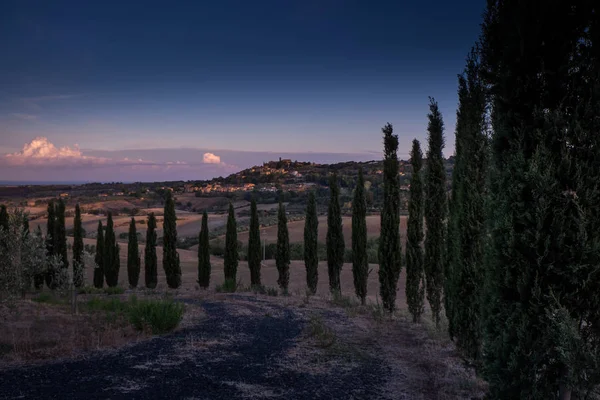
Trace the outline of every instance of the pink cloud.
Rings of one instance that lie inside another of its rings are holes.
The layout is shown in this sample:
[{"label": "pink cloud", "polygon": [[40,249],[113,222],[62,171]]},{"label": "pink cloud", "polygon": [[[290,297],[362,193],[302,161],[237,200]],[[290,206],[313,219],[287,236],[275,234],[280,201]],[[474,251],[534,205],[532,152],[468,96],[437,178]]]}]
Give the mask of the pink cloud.
[{"label": "pink cloud", "polygon": [[24,145],[20,152],[6,154],[2,159],[3,163],[13,166],[34,165],[55,166],[79,164],[103,164],[110,160],[105,158],[84,156],[78,146],[70,147],[67,146],[59,148],[54,145],[46,137],[37,137],[30,142]]},{"label": "pink cloud", "polygon": [[212,153],[206,152],[208,153],[204,153],[203,158],[203,162],[207,164],[220,164],[221,162],[221,157]]}]

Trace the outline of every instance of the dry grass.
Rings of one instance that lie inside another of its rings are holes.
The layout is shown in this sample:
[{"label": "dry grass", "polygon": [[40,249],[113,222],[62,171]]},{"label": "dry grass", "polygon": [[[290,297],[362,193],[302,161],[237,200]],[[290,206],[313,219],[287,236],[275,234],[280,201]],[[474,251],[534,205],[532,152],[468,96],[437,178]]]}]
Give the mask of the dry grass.
[{"label": "dry grass", "polygon": [[18,364],[80,355],[86,351],[104,348],[114,348],[143,339],[147,335],[135,331],[133,327],[125,320],[108,318],[104,314],[94,313],[88,313],[77,315],[71,315],[69,305],[37,303],[29,300],[22,300],[10,306],[0,305],[0,367]]}]

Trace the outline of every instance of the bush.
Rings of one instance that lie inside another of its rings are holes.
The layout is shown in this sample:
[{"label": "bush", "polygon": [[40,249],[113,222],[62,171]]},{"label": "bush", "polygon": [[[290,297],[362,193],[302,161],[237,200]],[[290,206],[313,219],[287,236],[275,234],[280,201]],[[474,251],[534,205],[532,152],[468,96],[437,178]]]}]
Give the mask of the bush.
[{"label": "bush", "polygon": [[293,260],[303,260],[304,258],[304,247],[303,243],[291,243],[290,246],[290,259]]},{"label": "bush", "polygon": [[274,297],[278,296],[278,289],[273,287],[270,287],[262,285],[252,286],[252,292],[270,296],[274,296]]},{"label": "bush", "polygon": [[238,286],[241,286],[241,282],[236,283],[236,281],[232,279],[226,279],[223,284],[219,285],[216,286],[215,289],[217,293],[225,292],[226,293],[231,293],[235,292]]},{"label": "bush", "polygon": [[138,330],[147,330],[155,334],[160,334],[168,332],[176,328],[181,321],[184,311],[184,305],[171,300],[144,300],[136,301],[134,297],[129,310],[129,319],[133,326]]},{"label": "bush", "polygon": [[[102,311],[116,313],[124,313],[129,307],[129,303],[118,298],[113,298],[93,297],[86,302],[86,308],[91,311]],[[129,300],[132,301],[132,299]]]},{"label": "bush", "polygon": [[104,288],[104,293],[106,293],[108,295],[123,294],[125,291],[125,289],[121,287],[117,286],[113,287],[108,287]]},{"label": "bush", "polygon": [[211,243],[210,248],[211,254],[214,256],[222,257],[224,254],[224,243],[222,239],[216,239]]}]

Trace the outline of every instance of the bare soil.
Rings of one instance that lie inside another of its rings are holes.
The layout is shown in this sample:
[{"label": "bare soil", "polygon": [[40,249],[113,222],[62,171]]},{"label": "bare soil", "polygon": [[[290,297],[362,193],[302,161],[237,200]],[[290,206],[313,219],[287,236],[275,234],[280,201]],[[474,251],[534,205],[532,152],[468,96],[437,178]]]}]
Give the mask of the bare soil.
[{"label": "bare soil", "polygon": [[[485,391],[485,385],[475,377],[472,371],[464,367],[451,344],[437,334],[432,334],[427,326],[411,324],[401,313],[391,316],[382,315],[375,305],[360,306],[347,299],[341,304],[323,297],[288,296],[270,297],[248,293],[220,294],[209,291],[198,291],[190,294],[180,293],[175,297],[194,310],[176,332],[160,337],[132,337],[128,345],[124,342],[94,351],[86,347],[79,357],[23,366],[5,365],[0,375],[0,398],[128,398],[261,399],[265,398],[324,399],[481,399]],[[61,313],[64,325],[54,324],[61,333],[76,321]],[[51,328],[45,329],[42,333],[50,334]]]}]

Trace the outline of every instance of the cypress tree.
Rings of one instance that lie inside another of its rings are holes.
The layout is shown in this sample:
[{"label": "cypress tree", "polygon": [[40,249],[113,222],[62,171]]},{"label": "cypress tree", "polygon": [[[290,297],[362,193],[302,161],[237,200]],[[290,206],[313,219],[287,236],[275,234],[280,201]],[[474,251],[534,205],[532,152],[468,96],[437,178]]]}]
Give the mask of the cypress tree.
[{"label": "cypress tree", "polygon": [[353,264],[352,268],[355,293],[357,297],[361,300],[361,304],[365,305],[367,292],[367,281],[369,272],[368,268],[367,245],[366,203],[363,172],[362,168],[359,168],[358,179],[352,204],[352,258]]},{"label": "cypress tree", "polygon": [[138,284],[140,272],[141,265],[141,261],[139,253],[138,241],[136,227],[135,219],[136,218],[132,217],[129,229],[128,248],[128,256],[127,263],[128,273],[128,277],[130,288],[136,288]]},{"label": "cypress tree", "polygon": [[226,229],[225,249],[224,256],[224,276],[226,281],[231,281],[236,282],[237,269],[239,260],[237,237],[237,227],[233,205],[231,202],[229,205],[228,217]]},{"label": "cypress tree", "polygon": [[398,136],[393,134],[393,126],[388,123],[382,129],[384,136],[384,174],[383,181],[384,191],[383,208],[381,212],[381,230],[379,246],[379,272],[380,292],[384,309],[392,313],[395,307],[397,284],[401,269],[401,249],[399,228],[400,222],[399,208],[400,204],[400,195],[398,175],[399,171],[399,164],[397,155],[398,145]]},{"label": "cypress tree", "polygon": [[29,217],[27,213],[24,213],[23,216],[23,234],[25,239],[29,234],[30,232],[30,228]]},{"label": "cypress tree", "polygon": [[277,242],[276,259],[276,265],[278,272],[278,284],[283,291],[287,292],[289,284],[289,279],[290,255],[289,234],[287,226],[287,218],[285,208],[283,204],[283,194],[279,199],[278,220]]},{"label": "cypress tree", "polygon": [[446,301],[450,332],[457,340],[457,345],[471,358],[478,359],[481,345],[480,313],[483,275],[484,247],[484,221],[485,217],[484,200],[486,183],[487,153],[487,144],[485,115],[486,111],[486,95],[484,85],[481,79],[477,53],[473,50],[467,60],[467,64],[464,74],[459,77],[459,108],[457,113],[456,148],[456,159],[457,173],[452,188],[453,192],[449,216],[448,231],[453,235],[448,237],[448,259],[446,275]]},{"label": "cypress tree", "polygon": [[6,231],[8,231],[9,227],[9,218],[7,209],[6,205],[2,204],[1,206],[0,204],[0,228],[2,228]]},{"label": "cypress tree", "polygon": [[[4,204],[0,206],[0,229],[2,229],[6,232],[10,231],[9,230],[9,218],[7,208]],[[0,244],[1,247],[2,245],[4,249],[8,245],[4,242]]]},{"label": "cypress tree", "polygon": [[[50,200],[48,204],[47,213],[47,224],[46,245],[47,257],[48,259],[53,256],[56,252],[56,239],[57,235],[56,228],[56,210],[54,200]],[[56,289],[56,272],[48,262],[47,271],[45,277],[46,285],[51,289]]]},{"label": "cypress tree", "polygon": [[156,229],[157,225],[154,213],[150,213],[148,217],[147,228],[145,252],[144,251],[145,277],[145,286],[150,289],[156,288],[157,284],[157,256],[156,252],[157,240],[157,236]]},{"label": "cypress tree", "polygon": [[106,282],[109,287],[115,287],[118,285],[118,281],[120,266],[119,249],[114,230],[114,226],[111,212],[109,212],[108,217],[106,231],[104,239],[104,271]]},{"label": "cypress tree", "polygon": [[424,235],[423,230],[423,220],[424,216],[423,203],[423,194],[422,168],[423,164],[421,147],[418,140],[414,138],[411,153],[411,158],[412,174],[410,184],[409,214],[408,218],[407,227],[406,262],[406,294],[408,309],[413,318],[413,322],[419,322],[424,310],[424,297],[425,281],[423,261],[423,251],[422,247]]},{"label": "cypress tree", "polygon": [[257,209],[256,201],[253,197],[251,201],[251,216],[249,230],[248,255],[248,265],[250,270],[251,282],[252,286],[261,286],[261,254],[260,229],[259,219]]},{"label": "cypress tree", "polygon": [[311,191],[308,198],[308,202],[306,210],[306,216],[304,230],[304,259],[306,271],[306,280],[308,289],[312,294],[316,294],[318,279],[318,220],[315,193]]},{"label": "cypress tree", "polygon": [[102,288],[104,284],[104,254],[105,256],[104,247],[104,232],[101,220],[99,220],[98,223],[97,238],[96,242],[95,265],[93,277],[94,287],[97,288]]},{"label": "cypress tree", "polygon": [[444,283],[443,279],[446,248],[445,236],[446,232],[447,202],[446,175],[442,151],[444,146],[443,127],[443,120],[437,104],[434,99],[430,97],[430,108],[428,128],[428,140],[429,148],[427,154],[426,187],[425,218],[426,227],[425,248],[425,262],[426,288],[427,298],[430,305],[435,323],[439,327],[442,304],[442,292]]},{"label": "cypress tree", "polygon": [[[36,273],[33,278],[35,290],[36,289],[38,290],[43,288],[45,277],[45,273],[46,272],[43,271]],[[40,225],[37,225],[37,227],[34,231],[34,236],[35,234],[38,238],[42,238],[43,234],[42,235],[42,230]]]},{"label": "cypress tree", "polygon": [[199,236],[198,257],[198,283],[201,288],[209,288],[211,270],[210,253],[209,233],[208,228],[208,216],[206,210],[203,213],[201,228]]},{"label": "cypress tree", "polygon": [[176,249],[177,243],[176,216],[174,199],[173,198],[170,191],[167,191],[167,196],[164,208],[163,237],[163,267],[165,272],[167,284],[171,288],[177,288],[181,286],[181,270],[179,256]]},{"label": "cypress tree", "polygon": [[67,245],[66,236],[65,213],[65,204],[63,200],[59,199],[58,205],[56,209],[56,243],[55,254],[60,255],[63,263],[61,268],[68,269],[68,260]]},{"label": "cypress tree", "polygon": [[600,331],[597,326],[600,319],[600,191],[597,184],[600,178],[598,123],[600,116],[600,58],[596,48],[599,40],[597,5],[593,2],[557,2],[540,12],[539,4],[489,1],[483,28],[482,58],[487,86],[491,89],[492,131],[487,224],[490,238],[485,259],[485,283],[483,299],[484,336],[483,361],[490,398],[564,399],[592,397],[600,381]]},{"label": "cypress tree", "polygon": [[328,216],[327,220],[328,226],[326,239],[328,271],[329,279],[329,285],[331,293],[341,294],[341,289],[340,276],[344,259],[344,252],[345,246],[342,225],[342,221],[341,210],[339,202],[339,190],[337,174],[333,173],[329,178],[330,200],[328,210]]},{"label": "cypress tree", "polygon": [[78,203],[75,208],[74,227],[73,254],[73,282],[76,287],[82,287],[84,283],[84,274],[83,276],[84,267],[83,250],[84,252],[83,235],[83,231],[80,207]]}]

